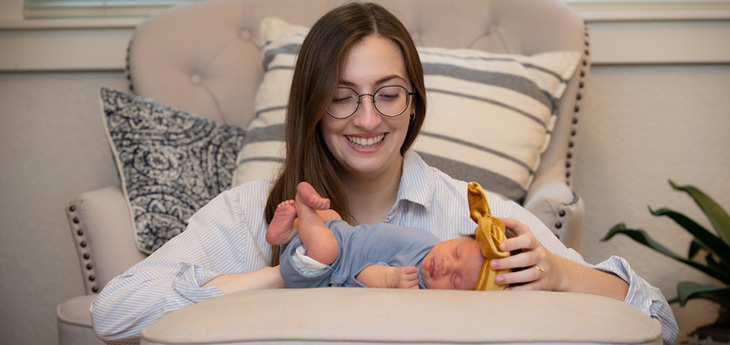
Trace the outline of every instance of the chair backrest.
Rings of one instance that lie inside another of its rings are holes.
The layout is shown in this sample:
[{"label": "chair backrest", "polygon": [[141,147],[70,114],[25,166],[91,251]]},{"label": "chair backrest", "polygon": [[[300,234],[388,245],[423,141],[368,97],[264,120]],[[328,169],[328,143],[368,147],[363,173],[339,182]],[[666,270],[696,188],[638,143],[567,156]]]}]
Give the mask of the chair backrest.
[{"label": "chair backrest", "polygon": [[[260,23],[264,17],[277,17],[293,24],[310,26],[327,11],[346,2],[341,0],[214,0],[171,8],[149,18],[137,28],[130,43],[127,70],[131,90],[136,94],[209,119],[245,128],[254,116],[254,100],[264,74],[261,58]],[[389,9],[401,19],[418,46],[477,49],[489,52],[528,55],[565,50],[579,51],[582,56],[581,65],[568,82],[566,91],[557,102],[557,117],[549,145],[542,155],[539,168],[533,175],[532,186],[540,185],[541,181],[560,181],[570,186],[575,132],[580,109],[582,86],[589,70],[588,39],[583,20],[574,9],[557,0],[373,0]],[[537,215],[557,234],[562,231],[560,222]],[[565,243],[579,248],[580,235],[571,243]]]},{"label": "chair backrest", "polygon": [[[245,127],[253,117],[254,98],[263,75],[260,53],[259,26],[262,18],[270,16],[278,17],[294,24],[311,26],[325,11],[347,2],[343,0],[216,0],[172,8],[153,16],[138,27],[131,42],[128,60],[128,76],[134,93],[194,114],[229,124]],[[490,52],[532,55],[544,52],[563,50],[587,51],[583,21],[576,12],[559,1],[529,0],[376,0],[402,19],[418,46],[479,49]],[[577,88],[567,92],[559,109],[572,118]],[[569,85],[576,86],[580,77],[579,73]]]}]

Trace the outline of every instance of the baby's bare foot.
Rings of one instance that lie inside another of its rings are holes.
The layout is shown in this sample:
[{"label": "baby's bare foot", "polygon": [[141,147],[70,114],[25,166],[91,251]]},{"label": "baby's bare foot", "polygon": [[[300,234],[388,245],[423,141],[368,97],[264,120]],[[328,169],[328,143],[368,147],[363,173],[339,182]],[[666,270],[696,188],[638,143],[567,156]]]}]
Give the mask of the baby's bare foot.
[{"label": "baby's bare foot", "polygon": [[278,245],[287,243],[295,236],[294,225],[294,221],[297,216],[297,214],[294,200],[286,200],[278,205],[272,220],[266,233],[266,239],[269,244]]},{"label": "baby's bare foot", "polygon": [[326,198],[321,197],[316,191],[309,183],[305,182],[300,182],[297,187],[297,191],[296,200],[303,203],[308,206],[316,210],[324,210],[329,209],[330,205],[330,200]]}]

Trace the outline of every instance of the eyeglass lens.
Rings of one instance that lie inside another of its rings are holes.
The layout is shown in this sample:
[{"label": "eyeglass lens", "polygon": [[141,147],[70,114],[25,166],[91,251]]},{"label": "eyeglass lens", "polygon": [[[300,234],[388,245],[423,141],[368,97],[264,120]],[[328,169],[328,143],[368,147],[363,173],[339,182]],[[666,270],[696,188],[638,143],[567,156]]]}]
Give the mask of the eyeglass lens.
[{"label": "eyeglass lens", "polygon": [[359,94],[354,90],[348,87],[338,87],[334,93],[332,101],[327,110],[330,115],[336,118],[345,118],[354,114],[357,110],[360,104],[360,98],[364,96],[371,96],[376,110],[384,116],[397,116],[403,113],[406,109],[408,105],[409,95],[408,90],[401,86],[394,85],[392,86],[385,86],[380,88],[373,94]]}]

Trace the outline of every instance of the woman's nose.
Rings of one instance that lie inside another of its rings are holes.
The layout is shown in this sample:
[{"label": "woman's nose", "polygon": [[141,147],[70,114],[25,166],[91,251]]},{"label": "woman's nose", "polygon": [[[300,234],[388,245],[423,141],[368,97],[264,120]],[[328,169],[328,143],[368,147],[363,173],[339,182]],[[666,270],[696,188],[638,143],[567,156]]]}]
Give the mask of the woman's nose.
[{"label": "woman's nose", "polygon": [[372,97],[368,95],[360,99],[360,105],[356,112],[353,116],[353,123],[357,126],[365,131],[371,131],[378,127],[382,119],[377,109],[375,108]]}]

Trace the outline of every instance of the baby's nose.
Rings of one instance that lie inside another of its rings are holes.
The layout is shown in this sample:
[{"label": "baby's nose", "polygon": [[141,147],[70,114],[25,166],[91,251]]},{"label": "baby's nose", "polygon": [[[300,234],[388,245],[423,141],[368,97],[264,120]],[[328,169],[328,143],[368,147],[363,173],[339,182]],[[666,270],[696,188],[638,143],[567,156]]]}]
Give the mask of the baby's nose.
[{"label": "baby's nose", "polygon": [[447,258],[443,260],[442,271],[442,275],[446,275],[454,271],[456,267],[456,262],[453,260]]}]

